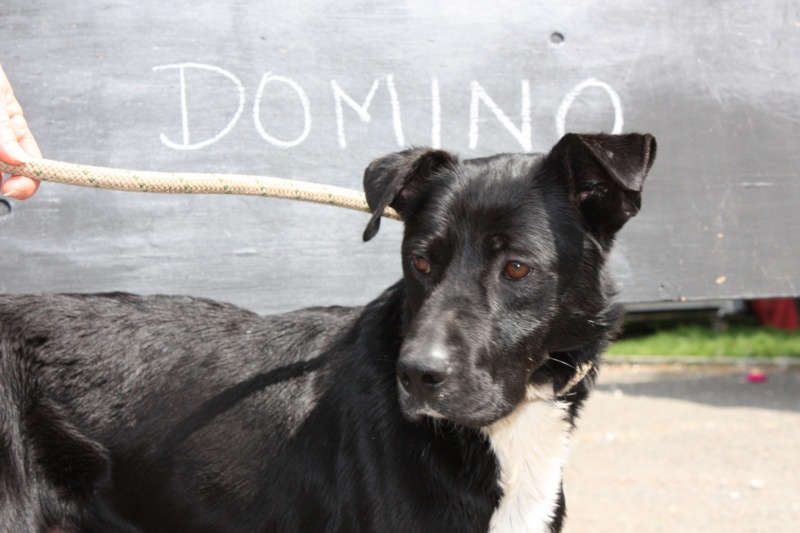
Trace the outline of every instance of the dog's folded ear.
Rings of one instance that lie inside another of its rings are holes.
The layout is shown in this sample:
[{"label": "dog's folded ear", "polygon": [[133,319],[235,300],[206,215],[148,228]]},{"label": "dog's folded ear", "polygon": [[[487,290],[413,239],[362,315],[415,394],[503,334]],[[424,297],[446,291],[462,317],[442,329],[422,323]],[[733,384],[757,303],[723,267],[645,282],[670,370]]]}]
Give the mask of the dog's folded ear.
[{"label": "dog's folded ear", "polygon": [[433,174],[454,162],[455,157],[444,151],[427,148],[414,148],[387,155],[373,161],[365,170],[363,184],[367,202],[373,215],[367,226],[363,235],[364,241],[368,241],[376,235],[379,229],[382,213],[387,206],[391,206],[405,219],[412,210],[427,179]]},{"label": "dog's folded ear", "polygon": [[641,193],[644,181],[655,160],[656,152],[656,139],[650,134],[609,135],[605,134],[584,135],[580,134],[566,134],[548,155],[548,160],[567,181],[571,201],[581,213],[590,229],[605,243],[632,217],[637,214],[641,206]]}]

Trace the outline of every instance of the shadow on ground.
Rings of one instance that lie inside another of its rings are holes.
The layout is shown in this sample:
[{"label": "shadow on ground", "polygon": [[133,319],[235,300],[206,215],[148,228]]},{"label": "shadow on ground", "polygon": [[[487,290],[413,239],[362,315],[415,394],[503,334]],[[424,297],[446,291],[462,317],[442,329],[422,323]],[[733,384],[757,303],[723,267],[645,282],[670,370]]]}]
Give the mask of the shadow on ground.
[{"label": "shadow on ground", "polygon": [[[747,382],[747,369],[735,367],[700,367],[693,369],[684,365],[666,366],[659,371],[655,368],[639,372],[632,370],[620,379],[619,373],[611,371],[616,365],[611,363],[607,374],[610,379],[604,379],[603,369],[596,390],[608,392],[620,391],[625,395],[683,400],[721,407],[752,407],[787,411],[800,412],[800,369],[765,369],[767,378],[765,382]],[[638,365],[628,365],[634,369]]]}]

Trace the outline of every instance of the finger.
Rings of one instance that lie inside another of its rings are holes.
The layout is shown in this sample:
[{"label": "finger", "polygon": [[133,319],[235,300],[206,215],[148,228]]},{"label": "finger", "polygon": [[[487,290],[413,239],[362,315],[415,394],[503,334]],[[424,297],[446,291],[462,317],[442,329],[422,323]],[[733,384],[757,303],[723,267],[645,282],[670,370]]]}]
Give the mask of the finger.
[{"label": "finger", "polygon": [[18,144],[24,152],[26,156],[32,156],[40,159],[42,155],[37,143],[30,130],[26,121],[21,113],[11,118],[12,128],[16,136]]},{"label": "finger", "polygon": [[13,165],[17,165],[30,161],[30,156],[41,157],[41,153],[31,133],[23,114],[21,106],[14,96],[12,89],[0,65],[0,160]]},{"label": "finger", "polygon": [[20,165],[26,162],[30,159],[23,147],[19,144],[18,137],[15,132],[15,128],[4,107],[0,104],[0,160],[12,165]]},{"label": "finger", "polygon": [[39,186],[40,182],[24,176],[13,176],[5,181],[0,188],[0,192],[5,196],[18,200],[25,200],[35,193]]}]

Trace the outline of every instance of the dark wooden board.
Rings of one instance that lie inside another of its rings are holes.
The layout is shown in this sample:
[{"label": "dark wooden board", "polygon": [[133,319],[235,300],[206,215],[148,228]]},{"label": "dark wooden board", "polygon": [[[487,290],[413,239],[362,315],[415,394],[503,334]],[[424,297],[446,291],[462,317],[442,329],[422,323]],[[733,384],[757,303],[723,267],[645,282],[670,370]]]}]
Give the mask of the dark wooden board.
[{"label": "dark wooden board", "polygon": [[[659,158],[646,186],[643,211],[622,232],[613,261],[623,301],[643,302],[799,295],[800,219],[800,14],[794,2],[642,2],[454,1],[450,2],[260,1],[203,2],[5,0],[0,8],[1,60],[43,151],[50,159],[134,169],[265,174],[358,188],[364,167],[375,157],[407,145],[439,144],[466,157],[521,150],[545,151],[557,141],[560,131],[649,131],[659,139]],[[399,277],[400,223],[387,222],[374,242],[359,241],[367,216],[328,207],[257,198],[139,195],[45,184],[32,201],[10,202],[10,215],[0,205],[0,292],[127,290],[142,293],[189,293],[230,301],[261,312],[280,311],[313,304],[363,304]]]}]

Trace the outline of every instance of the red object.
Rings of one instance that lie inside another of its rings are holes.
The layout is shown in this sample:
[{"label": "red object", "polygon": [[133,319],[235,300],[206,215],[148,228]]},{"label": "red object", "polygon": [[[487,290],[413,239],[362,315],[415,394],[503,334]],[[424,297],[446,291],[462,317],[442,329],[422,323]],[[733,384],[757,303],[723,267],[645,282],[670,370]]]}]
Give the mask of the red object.
[{"label": "red object", "polygon": [[787,299],[764,299],[750,300],[749,304],[756,317],[762,325],[769,326],[790,331],[794,331],[798,329],[798,315],[794,300],[786,298]]},{"label": "red object", "polygon": [[766,374],[760,371],[754,370],[747,373],[747,378],[748,382],[755,383],[766,382],[767,378]]}]

